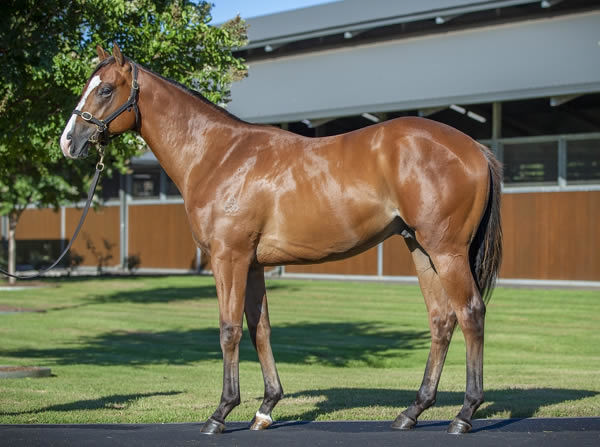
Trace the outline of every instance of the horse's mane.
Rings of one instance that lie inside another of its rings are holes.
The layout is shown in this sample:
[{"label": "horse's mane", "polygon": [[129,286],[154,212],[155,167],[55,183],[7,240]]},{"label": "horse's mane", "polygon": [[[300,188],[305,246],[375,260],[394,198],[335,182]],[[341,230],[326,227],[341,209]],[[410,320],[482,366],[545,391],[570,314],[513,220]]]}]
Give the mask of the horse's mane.
[{"label": "horse's mane", "polygon": [[[178,88],[200,100],[216,112],[223,114],[230,118],[242,123],[248,124],[248,123],[228,111],[222,107],[219,106],[210,101],[199,92],[171,79],[165,77],[137,63],[126,57],[125,60],[131,63],[135,63],[139,67],[144,70]],[[94,76],[99,70],[115,61],[114,55],[109,57],[99,62],[95,68],[90,78]]]}]

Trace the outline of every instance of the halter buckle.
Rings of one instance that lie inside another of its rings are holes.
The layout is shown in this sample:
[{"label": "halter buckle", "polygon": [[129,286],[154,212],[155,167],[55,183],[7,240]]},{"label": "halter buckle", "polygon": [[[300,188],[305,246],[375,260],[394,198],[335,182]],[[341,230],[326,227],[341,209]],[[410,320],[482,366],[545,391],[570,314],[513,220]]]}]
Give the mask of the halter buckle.
[{"label": "halter buckle", "polygon": [[81,112],[80,117],[86,121],[90,121],[93,117],[91,113],[87,112]]}]

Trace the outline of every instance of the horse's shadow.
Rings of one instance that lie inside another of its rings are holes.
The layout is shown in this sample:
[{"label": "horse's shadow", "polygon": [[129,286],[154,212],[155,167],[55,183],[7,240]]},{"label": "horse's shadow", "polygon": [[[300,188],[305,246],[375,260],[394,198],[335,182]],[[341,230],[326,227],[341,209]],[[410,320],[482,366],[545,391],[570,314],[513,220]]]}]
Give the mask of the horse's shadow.
[{"label": "horse's shadow", "polygon": [[[93,305],[131,303],[139,304],[172,303],[180,301],[217,300],[216,286],[213,284],[171,287],[171,286],[147,288],[143,286],[143,280],[145,276],[137,276],[125,278],[132,285],[140,284],[139,286],[113,292],[100,291],[96,292],[91,291],[88,297],[75,304],[45,309],[47,311],[60,311]],[[73,282],[84,283],[88,281],[101,282],[115,280],[115,277],[105,277],[68,278],[61,279],[60,282],[68,283]],[[267,288],[270,293],[277,290],[296,291],[297,287],[282,284],[274,284],[270,283]],[[57,286],[59,281],[48,282]]]},{"label": "horse's shadow", "polygon": [[[278,363],[309,364],[319,364],[333,366],[344,366],[355,363],[376,367],[384,365],[386,361],[407,355],[413,349],[425,349],[428,345],[429,337],[427,331],[388,331],[382,326],[375,323],[359,322],[315,323],[299,322],[273,328],[273,347],[277,354]],[[48,348],[26,348],[3,353],[17,358],[51,359],[58,364],[86,364],[103,365],[190,364],[200,361],[222,359],[219,343],[219,328],[159,331],[152,332],[140,331],[113,331],[80,340],[79,345]],[[258,357],[246,333],[240,345],[240,360],[256,362]],[[323,338],[329,341],[323,344]]]},{"label": "horse's shadow", "polygon": [[[358,408],[373,408],[379,406],[388,406],[397,407],[399,411],[411,402],[416,394],[414,390],[405,390],[370,388],[330,388],[324,389],[302,391],[287,395],[285,399],[298,399],[317,398],[318,402],[315,408],[301,413],[293,412],[293,406],[281,406],[276,410],[278,420],[291,422],[275,423],[274,429],[314,421],[317,417],[333,413],[337,411]],[[494,389],[486,391],[486,399],[489,404],[477,412],[474,417],[479,419],[492,417],[501,414],[503,421],[485,425],[473,430],[478,431],[501,428],[520,419],[534,416],[540,408],[568,401],[575,401],[599,395],[598,391],[548,388],[535,388],[531,389]],[[177,391],[167,391],[121,395],[111,395],[95,399],[83,400],[62,404],[53,405],[39,409],[19,412],[0,412],[0,415],[11,415],[34,414],[46,412],[68,412],[80,410],[122,409],[139,399],[156,396],[169,396],[181,394]],[[462,392],[439,391],[436,405],[458,407],[464,396]],[[447,422],[431,421],[419,422],[419,426],[429,428],[447,425]]]},{"label": "horse's shadow", "polygon": [[[375,388],[330,388],[328,389],[308,390],[285,395],[287,399],[317,399],[316,407],[301,413],[295,413],[282,407],[278,408],[277,417],[281,420],[289,420],[314,421],[317,417],[343,410],[358,408],[373,408],[379,406],[399,407],[399,411],[410,404],[416,397],[416,390],[383,389]],[[600,393],[596,391],[586,390],[547,388],[534,388],[528,389],[513,388],[509,389],[493,389],[485,391],[486,404],[475,414],[473,418],[483,418],[498,417],[513,419],[533,417],[540,408],[569,401],[576,401],[596,396]],[[464,392],[439,391],[437,395],[436,406],[456,406],[457,413],[464,397]],[[422,425],[441,424],[434,422],[424,421]],[[481,429],[496,428],[494,424]]]}]

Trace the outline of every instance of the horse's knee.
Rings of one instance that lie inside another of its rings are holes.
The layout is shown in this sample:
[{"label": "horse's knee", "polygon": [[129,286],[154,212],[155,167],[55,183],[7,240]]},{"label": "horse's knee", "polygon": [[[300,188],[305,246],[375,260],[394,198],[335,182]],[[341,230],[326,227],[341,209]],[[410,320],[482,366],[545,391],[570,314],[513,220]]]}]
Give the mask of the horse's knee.
[{"label": "horse's knee", "polygon": [[221,328],[220,333],[220,341],[222,349],[232,348],[238,345],[241,339],[242,335],[242,327],[235,325],[224,324]]}]

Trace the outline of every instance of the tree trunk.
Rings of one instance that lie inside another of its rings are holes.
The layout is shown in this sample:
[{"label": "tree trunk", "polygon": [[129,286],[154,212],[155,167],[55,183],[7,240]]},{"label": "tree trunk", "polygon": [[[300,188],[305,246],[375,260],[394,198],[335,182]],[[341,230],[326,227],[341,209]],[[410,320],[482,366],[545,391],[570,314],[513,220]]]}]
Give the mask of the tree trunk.
[{"label": "tree trunk", "polygon": [[[18,213],[10,213],[9,216],[8,246],[8,272],[14,275],[16,271],[16,245],[15,238],[16,228],[18,220]],[[16,278],[9,277],[9,284],[14,285],[16,282]]]}]

